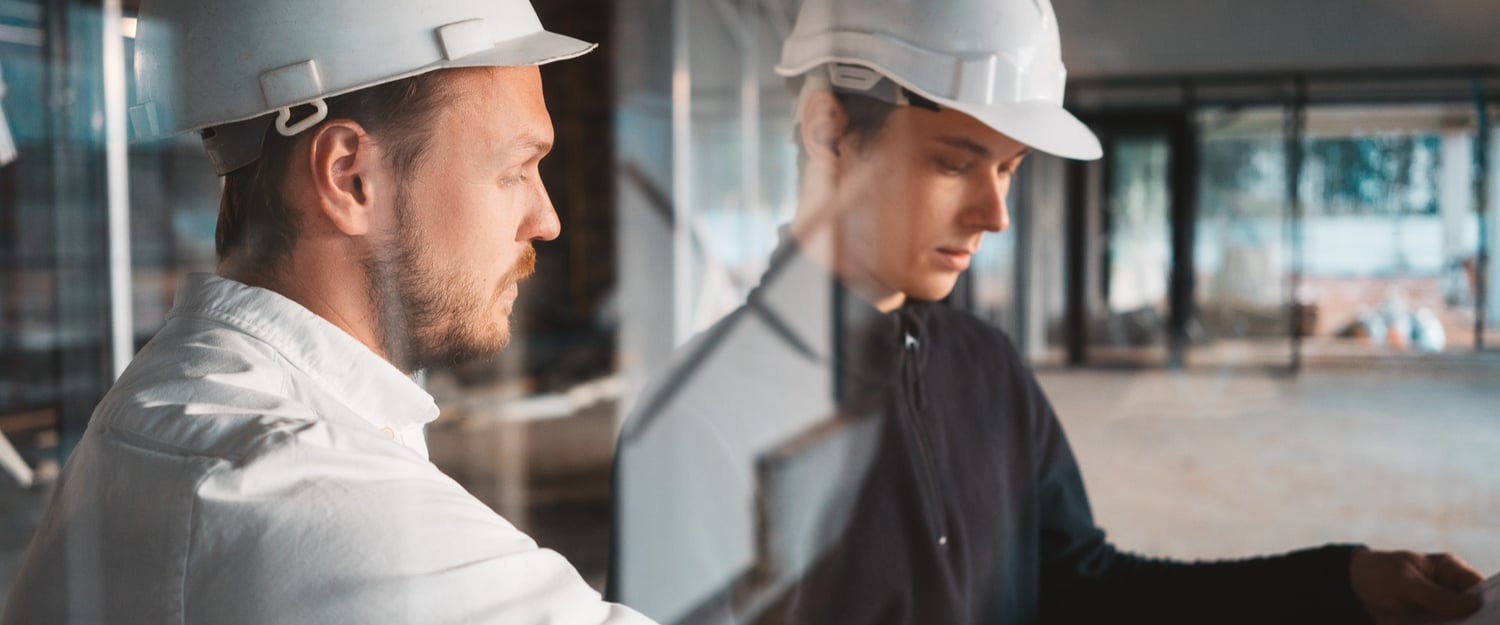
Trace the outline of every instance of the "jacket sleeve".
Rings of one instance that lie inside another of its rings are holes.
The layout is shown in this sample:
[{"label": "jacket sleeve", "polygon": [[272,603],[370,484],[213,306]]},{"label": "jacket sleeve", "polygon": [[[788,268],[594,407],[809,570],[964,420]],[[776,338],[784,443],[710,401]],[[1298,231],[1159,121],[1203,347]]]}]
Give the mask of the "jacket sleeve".
[{"label": "jacket sleeve", "polygon": [[1148,558],[1121,551],[1108,542],[1103,531],[1094,523],[1081,475],[1062,428],[1036,380],[1028,370],[1029,418],[1036,456],[1040,523],[1040,581],[1042,622],[1050,625],[1113,622],[1257,624],[1369,624],[1368,618],[1349,584],[1349,560],[1359,545],[1332,545],[1275,556],[1233,561],[1185,562]]}]

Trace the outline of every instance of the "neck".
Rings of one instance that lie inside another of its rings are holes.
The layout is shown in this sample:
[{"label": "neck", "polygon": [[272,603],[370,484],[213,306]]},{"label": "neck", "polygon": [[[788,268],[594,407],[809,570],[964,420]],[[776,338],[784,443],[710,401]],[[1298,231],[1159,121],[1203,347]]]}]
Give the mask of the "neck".
[{"label": "neck", "polygon": [[847,253],[859,247],[844,245],[840,233],[847,232],[836,218],[829,217],[832,211],[804,210],[799,209],[794,217],[791,228],[791,236],[802,252],[838,279],[846,288],[881,312],[888,313],[902,306],[906,299],[906,294],[883,283],[872,267],[874,259],[861,259],[857,254]]},{"label": "neck", "polygon": [[363,344],[376,354],[389,361],[380,344],[377,321],[371,308],[367,289],[348,285],[366,285],[368,277],[356,269],[358,263],[329,263],[308,261],[308,251],[298,248],[275,270],[248,270],[233,257],[221,261],[217,269],[217,275],[251,286],[273,291],[295,302],[337,327]]}]

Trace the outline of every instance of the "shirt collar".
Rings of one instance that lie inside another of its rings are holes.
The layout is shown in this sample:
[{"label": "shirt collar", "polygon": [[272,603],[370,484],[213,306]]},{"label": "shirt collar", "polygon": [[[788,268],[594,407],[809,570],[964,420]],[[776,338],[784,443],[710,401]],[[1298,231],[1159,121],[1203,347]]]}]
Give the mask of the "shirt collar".
[{"label": "shirt collar", "polygon": [[271,345],[293,366],[326,387],[337,399],[377,427],[399,430],[432,422],[438,417],[439,410],[433,398],[412,379],[346,332],[297,303],[271,290],[250,286],[214,274],[192,273],[179,285],[174,306],[168,317],[193,317],[217,321]]}]

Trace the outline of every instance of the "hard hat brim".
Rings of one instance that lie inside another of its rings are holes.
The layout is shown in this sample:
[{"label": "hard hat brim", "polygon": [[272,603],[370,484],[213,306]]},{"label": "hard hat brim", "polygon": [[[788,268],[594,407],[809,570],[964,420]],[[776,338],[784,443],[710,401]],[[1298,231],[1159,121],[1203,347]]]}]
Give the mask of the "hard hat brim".
[{"label": "hard hat brim", "polygon": [[493,67],[541,65],[582,56],[595,49],[598,45],[549,31],[539,31],[534,33],[499,43],[488,49],[444,63],[440,67]]},{"label": "hard hat brim", "polygon": [[996,131],[1038,151],[1069,159],[1089,161],[1100,159],[1104,155],[1099,140],[1090,129],[1067,110],[1050,102],[1019,102],[982,106],[936,98],[935,103],[968,114]]},{"label": "hard hat brim", "polygon": [[1098,139],[1091,130],[1056,101],[1028,100],[984,104],[972,103],[939,96],[903,79],[884,67],[852,58],[816,58],[816,62],[803,66],[778,65],[775,70],[779,74],[787,77],[804,75],[819,64],[836,63],[857,65],[869,68],[892,82],[945,108],[950,108],[969,115],[989,127],[1036,150],[1064,158],[1088,161],[1103,157],[1102,147]]}]

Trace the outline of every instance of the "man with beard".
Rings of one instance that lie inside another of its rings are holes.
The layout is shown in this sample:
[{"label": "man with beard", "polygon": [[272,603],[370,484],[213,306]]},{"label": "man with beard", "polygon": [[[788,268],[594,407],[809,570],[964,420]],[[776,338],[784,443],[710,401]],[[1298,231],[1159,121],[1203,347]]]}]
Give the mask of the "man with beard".
[{"label": "man with beard", "polygon": [[745,305],[687,346],[639,403],[622,431],[616,465],[616,555],[610,595],[665,623],[1026,625],[1035,623],[1412,624],[1472,614],[1481,599],[1465,592],[1482,578],[1454,556],[1375,551],[1353,545],[1333,545],[1265,558],[1197,564],[1150,559],[1117,549],[1094,522],[1080,473],[1064,433],[1039,384],[1002,331],[944,303],[986,235],[1010,225],[1005,199],[1014,173],[1032,149],[1076,159],[1098,159],[1101,147],[1091,132],[1062,108],[1064,76],[1055,17],[1047,0],[806,0],[777,67],[798,92],[795,138],[802,151],[798,208],[779,251]]},{"label": "man with beard", "polygon": [[433,399],[410,377],[421,368],[502,350],[511,335],[508,314],[534,262],[533,242],[555,239],[561,227],[536,169],[554,141],[537,65],[584,54],[595,46],[544,30],[527,0],[452,0],[381,3],[378,12],[365,0],[160,0],[141,7],[137,65],[140,104],[131,110],[136,133],[149,137],[199,131],[224,185],[217,235],[218,273],[187,276],[164,326],[103,399],[68,464],[10,595],[3,623],[530,623],[582,624],[650,622],[628,609],[604,603],[562,557],[537,545],[428,462],[423,427],[439,415]]}]

